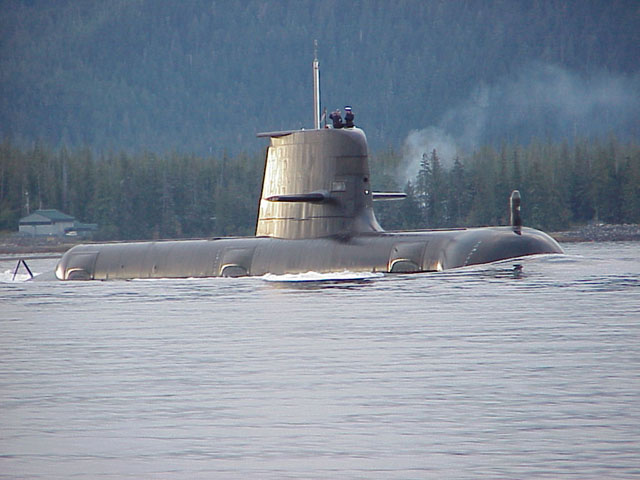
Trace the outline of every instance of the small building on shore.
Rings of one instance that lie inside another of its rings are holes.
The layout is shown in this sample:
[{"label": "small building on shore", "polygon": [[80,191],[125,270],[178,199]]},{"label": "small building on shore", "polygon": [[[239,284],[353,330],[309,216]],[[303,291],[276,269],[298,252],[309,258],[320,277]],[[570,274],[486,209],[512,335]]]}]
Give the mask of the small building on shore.
[{"label": "small building on shore", "polygon": [[71,236],[88,236],[97,230],[97,224],[86,224],[79,222],[72,216],[66,214],[55,209],[40,209],[20,219],[19,224],[19,233],[24,235],[33,236],[54,236],[58,237]]}]

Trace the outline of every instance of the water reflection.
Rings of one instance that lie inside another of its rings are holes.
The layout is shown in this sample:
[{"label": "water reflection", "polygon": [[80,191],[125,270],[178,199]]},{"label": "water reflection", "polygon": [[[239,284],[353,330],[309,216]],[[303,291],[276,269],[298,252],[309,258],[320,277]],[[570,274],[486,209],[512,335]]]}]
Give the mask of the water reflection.
[{"label": "water reflection", "polygon": [[631,245],[569,245],[567,256],[539,257],[439,273],[283,282],[254,278],[99,282],[5,283],[0,286],[0,453],[2,478],[347,478],[632,478],[638,474],[640,407],[639,349],[640,261],[636,256],[638,244]]}]

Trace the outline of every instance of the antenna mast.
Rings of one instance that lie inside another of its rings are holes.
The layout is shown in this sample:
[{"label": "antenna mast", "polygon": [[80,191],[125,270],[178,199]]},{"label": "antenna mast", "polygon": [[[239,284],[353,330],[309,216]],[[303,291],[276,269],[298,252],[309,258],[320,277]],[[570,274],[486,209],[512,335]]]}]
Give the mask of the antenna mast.
[{"label": "antenna mast", "polygon": [[317,56],[317,40],[314,40],[314,51],[313,70],[314,104],[314,129],[320,129],[320,99],[319,66],[319,62]]}]

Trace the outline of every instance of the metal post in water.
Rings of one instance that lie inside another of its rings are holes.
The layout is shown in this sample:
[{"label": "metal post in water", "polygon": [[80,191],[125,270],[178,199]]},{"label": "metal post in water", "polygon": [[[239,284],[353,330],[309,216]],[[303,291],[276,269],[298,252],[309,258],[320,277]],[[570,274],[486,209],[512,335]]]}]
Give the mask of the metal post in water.
[{"label": "metal post in water", "polygon": [[19,259],[13,274],[12,281],[15,281],[16,276],[18,272],[19,268],[21,264],[23,265],[30,276],[31,279],[35,278],[32,272],[24,259]]}]

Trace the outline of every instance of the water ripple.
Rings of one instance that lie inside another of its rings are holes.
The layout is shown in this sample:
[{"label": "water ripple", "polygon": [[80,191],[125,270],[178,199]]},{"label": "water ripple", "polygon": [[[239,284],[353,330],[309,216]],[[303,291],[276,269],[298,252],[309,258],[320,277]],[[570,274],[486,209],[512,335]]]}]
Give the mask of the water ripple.
[{"label": "water ripple", "polygon": [[632,478],[640,475],[640,373],[640,262],[637,244],[567,244],[567,255],[526,258],[446,272],[303,282],[270,282],[260,278],[54,283],[13,282],[0,284],[0,469],[2,478],[382,478]]}]

